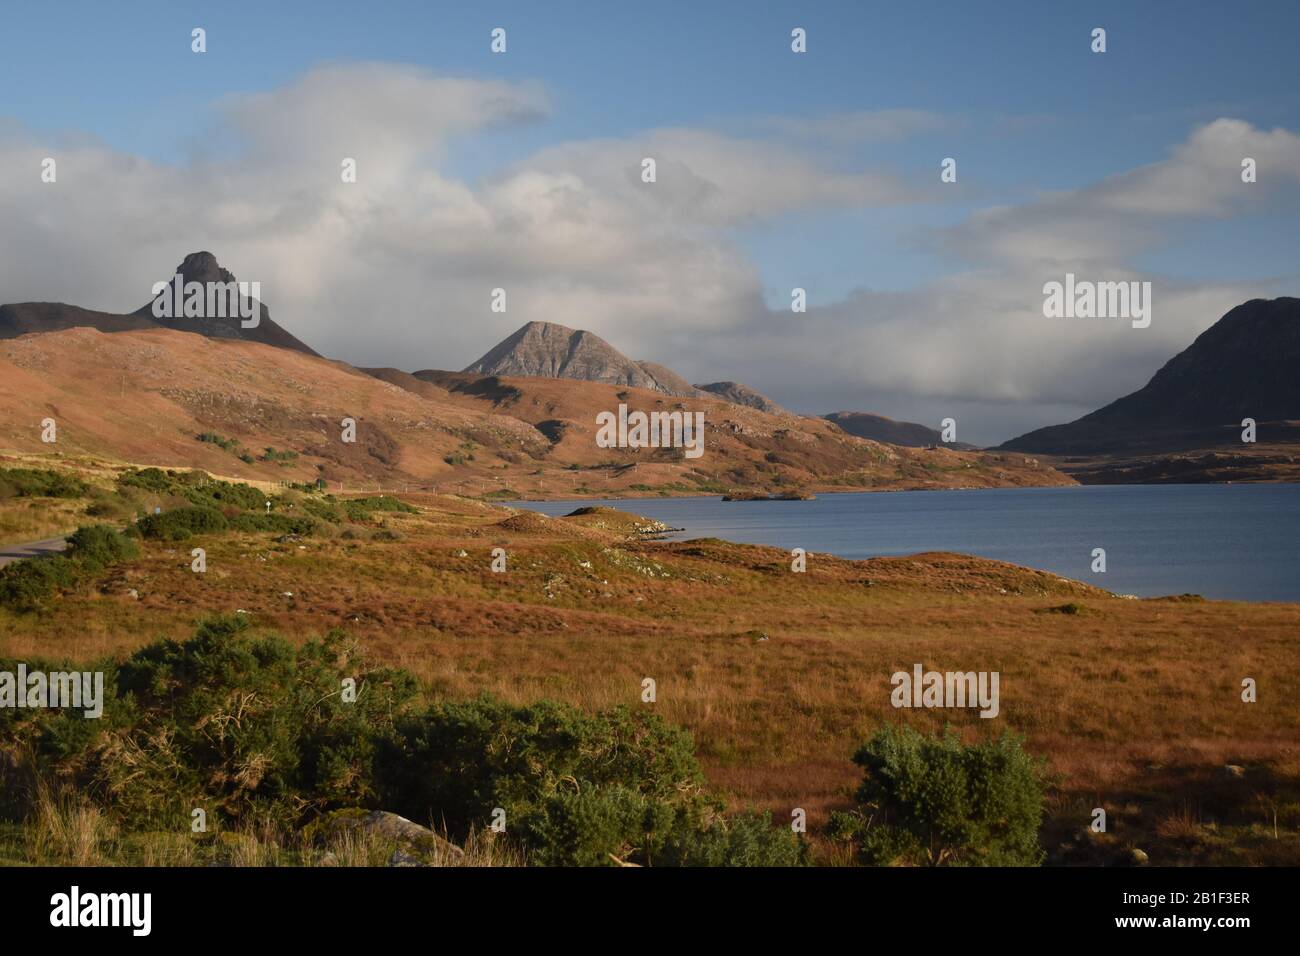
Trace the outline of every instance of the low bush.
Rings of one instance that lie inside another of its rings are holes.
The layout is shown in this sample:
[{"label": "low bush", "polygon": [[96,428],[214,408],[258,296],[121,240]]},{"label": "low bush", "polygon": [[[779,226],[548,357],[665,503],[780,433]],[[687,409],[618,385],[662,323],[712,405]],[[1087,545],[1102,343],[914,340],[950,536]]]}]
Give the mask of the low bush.
[{"label": "low bush", "polygon": [[59,590],[72,587],[88,576],[118,562],[138,557],[139,551],[136,541],[104,524],[78,528],[70,537],[64,554],[20,560],[0,568],[0,605],[19,611],[30,611],[39,607]]},{"label": "low bush", "polygon": [[38,497],[71,498],[83,497],[89,494],[90,488],[86,483],[68,473],[45,469],[20,469],[0,468],[0,498],[15,497]]},{"label": "low bush", "polygon": [[67,540],[66,555],[84,569],[92,572],[117,563],[139,557],[139,548],[134,540],[106,525],[92,525],[78,528]]},{"label": "low bush", "polygon": [[172,541],[184,540],[193,534],[209,534],[224,531],[229,527],[229,522],[221,512],[209,507],[190,506],[174,509],[142,518],[135,524],[144,538]]},{"label": "low bush", "polygon": [[[251,637],[246,619],[239,615],[208,619],[186,642],[162,641],[144,647],[106,675],[104,717],[94,722],[56,711],[27,730],[42,778],[66,780],[129,828],[187,825],[191,807],[204,807],[214,822],[263,821],[290,824],[321,808],[373,801],[373,757],[377,742],[391,731],[392,716],[416,694],[416,680],[405,672],[361,666],[355,643],[337,632],[298,648],[278,637]],[[356,680],[356,701],[343,701],[342,677]]]},{"label": "low bush", "polygon": [[1037,839],[1043,812],[1042,762],[1024,751],[1020,739],[1009,735],[984,743],[964,745],[951,729],[942,736],[925,736],[909,728],[885,725],[855,754],[854,761],[866,771],[857,798],[861,806],[854,812],[833,815],[832,832],[855,843],[863,863],[878,864],[1028,866],[1040,864],[1044,856]]},{"label": "low bush", "polygon": [[77,566],[62,554],[50,557],[26,559],[12,563],[0,569],[0,605],[19,611],[30,611],[36,609],[60,589],[73,586],[77,579]]},{"label": "low bush", "polygon": [[531,860],[548,865],[610,865],[618,861],[651,864],[662,861],[681,865],[731,862],[737,853],[781,863],[802,862],[803,846],[788,829],[747,827],[748,839],[730,842],[720,803],[705,794],[690,735],[653,715],[623,707],[593,715],[561,702],[541,701],[521,708],[486,696],[470,701],[440,703],[398,724],[396,741],[381,761],[381,792],[408,817],[435,819],[459,837],[490,823],[497,807],[505,811],[507,831],[523,844]]}]

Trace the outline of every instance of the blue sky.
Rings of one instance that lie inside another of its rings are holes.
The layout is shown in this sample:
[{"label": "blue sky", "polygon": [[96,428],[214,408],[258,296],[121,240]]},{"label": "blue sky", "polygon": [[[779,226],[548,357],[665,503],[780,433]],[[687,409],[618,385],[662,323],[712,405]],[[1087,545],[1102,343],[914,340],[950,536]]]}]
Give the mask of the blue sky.
[{"label": "blue sky", "polygon": [[[0,84],[12,93],[3,111],[39,129],[87,131],[117,147],[165,161],[184,161],[188,146],[212,126],[211,106],[227,94],[274,88],[324,60],[381,60],[423,65],[441,74],[542,81],[554,96],[555,114],[547,121],[457,145],[452,168],[473,179],[550,143],[672,125],[744,129],[753,117],[899,108],[928,110],[961,118],[961,127],[897,144],[870,144],[871,159],[926,176],[939,159],[954,154],[979,201],[1006,200],[1035,190],[1069,188],[1158,159],[1192,124],[1231,114],[1261,126],[1292,125],[1300,112],[1295,40],[1300,33],[1300,4],[1289,2],[936,2],[922,5],[877,2],[641,4],[583,2],[445,3],[416,0],[363,4],[323,1],[310,4],[133,2],[128,7],[100,2],[11,4],[0,43]],[[893,289],[942,273],[945,263],[906,245],[909,227],[955,221],[967,206],[906,214],[824,215],[816,222],[777,223],[743,237],[773,291],[818,276],[812,296],[831,299],[856,286]],[[1200,235],[1149,261],[1154,265],[1204,276],[1205,268],[1265,277],[1292,269],[1294,250],[1278,243],[1209,243]],[[1240,227],[1280,237],[1294,230],[1294,208]],[[797,24],[810,31],[809,55],[788,55],[789,29]],[[198,59],[189,50],[188,33],[196,24],[209,31],[209,53]],[[508,29],[509,55],[490,54],[487,35],[495,25]],[[1087,44],[1094,25],[1108,30],[1108,52],[1096,57]]]},{"label": "blue sky", "polygon": [[[882,172],[913,192],[907,204],[816,205],[723,225],[725,243],[752,264],[768,306],[779,310],[793,285],[808,287],[810,304],[829,307],[862,290],[892,293],[922,288],[971,266],[937,238],[985,208],[1031,204],[1048,192],[1079,190],[1165,158],[1199,126],[1227,116],[1261,130],[1300,130],[1300,93],[1294,49],[1300,30],[1300,4],[1290,2],[886,3],[867,2],[579,3],[197,3],[7,3],[0,32],[0,122],[16,120],[37,138],[79,133],[98,139],[109,150],[181,169],[223,153],[221,105],[233,97],[285,88],[321,64],[367,62],[413,65],[435,76],[538,86],[549,102],[544,115],[531,121],[479,127],[447,137],[437,166],[442,175],[475,186],[505,174],[549,147],[586,140],[633,138],[656,129],[704,130],[743,140],[770,138],[772,122],[896,110],[922,111],[941,121],[898,138],[794,138],[829,170]],[[1294,189],[1232,216],[1191,217],[1131,254],[1125,265],[1176,281],[1295,283],[1297,197]],[[956,156],[961,174],[955,188],[938,183],[938,162]],[[490,53],[488,32],[497,25],[509,30],[508,55]],[[808,30],[808,54],[791,55],[788,34],[795,25]],[[196,57],[188,47],[193,26],[208,30],[208,53]],[[1107,53],[1089,51],[1089,32],[1098,25],[1107,29]],[[885,413],[907,414],[901,401]]]}]

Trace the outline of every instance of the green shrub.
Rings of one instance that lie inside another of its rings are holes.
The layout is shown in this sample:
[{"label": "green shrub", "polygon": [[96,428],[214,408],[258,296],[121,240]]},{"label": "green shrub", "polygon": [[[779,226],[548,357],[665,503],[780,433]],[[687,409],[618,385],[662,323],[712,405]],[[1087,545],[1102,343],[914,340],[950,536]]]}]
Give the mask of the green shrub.
[{"label": "green shrub", "polygon": [[1043,812],[1042,762],[1023,751],[1021,739],[1008,735],[985,743],[966,745],[949,729],[942,737],[924,736],[909,728],[887,725],[876,733],[853,757],[866,774],[856,797],[861,805],[855,813],[833,815],[832,832],[855,841],[864,863],[881,864],[1030,866],[1040,864],[1043,857],[1037,835]]},{"label": "green shrub", "polygon": [[227,451],[234,453],[240,448],[241,444],[237,439],[226,438],[217,433],[211,432],[204,432],[196,436],[198,441],[213,444]]},{"label": "green shrub", "polygon": [[264,508],[267,495],[250,485],[217,480],[201,471],[164,471],[155,467],[125,472],[118,480],[119,489],[136,488],[157,495],[185,499],[193,506],[211,508],[232,507],[241,510]]},{"label": "green shrub", "polygon": [[264,454],[260,459],[264,461],[271,461],[285,463],[298,459],[298,453],[290,450],[280,451],[268,445],[264,450]]},{"label": "green shrub", "polygon": [[[214,822],[273,820],[287,826],[320,809],[374,801],[372,762],[377,741],[391,732],[392,718],[416,693],[416,681],[406,672],[365,666],[356,644],[338,632],[298,648],[279,637],[249,637],[247,620],[237,615],[210,619],[187,642],[161,641],[140,649],[107,677],[105,717],[97,722],[55,713],[36,731],[35,749],[46,775],[66,779],[130,827],[186,826],[191,807],[204,807]],[[356,679],[356,701],[344,703],[340,690],[344,676]]]},{"label": "green shrub", "polygon": [[61,554],[49,557],[33,558],[14,562],[0,569],[0,605],[19,611],[29,611],[37,608],[52,596],[59,589],[74,586],[77,576],[77,569],[74,563]]},{"label": "green shrub", "polygon": [[135,541],[105,524],[79,527],[69,538],[65,554],[87,571],[93,572],[122,561],[138,558],[140,551]]},{"label": "green shrub", "polygon": [[342,517],[335,501],[330,495],[324,498],[312,497],[305,497],[298,504],[306,514],[323,521],[333,524],[341,523]]},{"label": "green shrub", "polygon": [[143,538],[176,541],[183,540],[193,534],[208,534],[223,531],[229,527],[229,523],[222,513],[212,508],[191,506],[174,509],[140,519],[136,525]]},{"label": "green shrub", "polygon": [[[398,723],[396,742],[379,762],[386,802],[413,819],[434,819],[459,836],[487,824],[497,806],[506,811],[507,831],[524,845],[532,861],[549,865],[611,865],[616,860],[654,864],[664,851],[664,861],[684,864],[729,862],[761,842],[765,859],[794,862],[802,858],[776,848],[791,845],[792,832],[773,829],[760,838],[754,826],[739,824],[753,839],[728,840],[720,803],[702,792],[703,779],[689,734],[654,715],[624,707],[594,714],[552,700],[519,707],[485,696],[471,701],[439,703]],[[696,845],[707,848],[703,856],[688,849]]]},{"label": "green shrub", "polygon": [[395,497],[381,496],[345,500],[342,504],[344,511],[348,519],[354,521],[363,521],[368,520],[377,512],[418,513],[418,509],[411,506]]},{"label": "green shrub", "polygon": [[0,498],[13,497],[35,497],[76,498],[86,496],[90,490],[89,486],[79,479],[66,473],[47,469],[0,468]]},{"label": "green shrub", "polygon": [[0,605],[19,611],[35,610],[61,589],[73,587],[86,577],[118,562],[138,557],[139,551],[134,540],[108,526],[96,525],[78,528],[68,539],[68,545],[64,553],[47,557],[37,557],[14,562],[0,569]]},{"label": "green shrub", "polygon": [[717,822],[707,829],[678,831],[659,852],[656,862],[660,865],[688,866],[781,867],[806,865],[808,857],[807,846],[789,826],[773,825],[769,814],[743,813]]}]

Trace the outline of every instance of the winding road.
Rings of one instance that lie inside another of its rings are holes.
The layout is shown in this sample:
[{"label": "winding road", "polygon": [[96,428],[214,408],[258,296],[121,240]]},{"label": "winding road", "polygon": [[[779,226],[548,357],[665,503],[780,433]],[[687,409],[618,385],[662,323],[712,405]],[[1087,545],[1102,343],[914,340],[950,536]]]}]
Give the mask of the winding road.
[{"label": "winding road", "polygon": [[62,537],[56,537],[22,544],[6,545],[0,545],[0,567],[21,559],[51,555],[62,551],[67,545],[66,539]]}]

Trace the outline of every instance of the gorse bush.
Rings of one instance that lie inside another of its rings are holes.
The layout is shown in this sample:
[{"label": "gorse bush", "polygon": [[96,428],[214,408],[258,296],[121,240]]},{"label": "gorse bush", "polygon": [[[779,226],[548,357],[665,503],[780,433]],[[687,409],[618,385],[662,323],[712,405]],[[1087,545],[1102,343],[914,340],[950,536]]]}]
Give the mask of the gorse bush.
[{"label": "gorse bush", "polygon": [[61,589],[72,587],[78,580],[78,570],[74,562],[60,554],[45,558],[35,558],[14,562],[0,569],[0,604],[12,610],[29,611],[37,608]]},{"label": "gorse bush", "polygon": [[[518,707],[489,697],[419,706],[417,680],[406,671],[368,666],[356,643],[338,632],[299,647],[274,636],[253,636],[244,617],[208,619],[187,642],[154,642],[107,671],[103,719],[88,720],[59,711],[25,710],[0,714],[0,731],[30,757],[28,780],[64,781],[125,829],[187,828],[192,808],[205,808],[211,827],[268,825],[305,828],[331,812],[354,807],[393,810],[413,820],[434,822],[460,838],[488,828],[498,807],[505,811],[506,838],[536,864],[612,865],[617,861],[679,865],[792,865],[804,862],[804,845],[790,830],[750,814],[727,819],[719,802],[705,794],[689,734],[648,713],[622,708],[595,714],[549,700]],[[355,681],[355,699],[344,698],[344,678]],[[11,794],[33,790],[0,781]]]},{"label": "gorse bush", "polygon": [[221,512],[213,508],[192,506],[174,509],[142,518],[135,524],[143,538],[170,541],[184,540],[194,534],[209,534],[224,531],[229,527],[229,522]]},{"label": "gorse bush", "polygon": [[15,497],[38,497],[71,498],[83,497],[89,494],[91,488],[84,482],[67,473],[44,469],[20,469],[0,468],[0,498]]},{"label": "gorse bush", "polygon": [[229,508],[244,510],[263,509],[268,496],[250,485],[221,481],[213,478],[201,471],[164,471],[155,467],[125,472],[118,480],[119,489],[138,489],[155,495],[187,500],[190,505],[215,509]]},{"label": "gorse bush", "polygon": [[727,863],[742,854],[749,860],[791,865],[803,861],[804,847],[790,830],[767,826],[747,830],[751,839],[731,842],[720,803],[703,792],[703,779],[689,734],[654,715],[621,707],[595,715],[551,700],[520,707],[484,696],[470,701],[439,703],[399,722],[394,751],[383,759],[388,801],[408,815],[429,816],[458,836],[489,824],[495,807],[505,810],[508,830],[523,843],[533,861],[547,865],[610,865],[616,861],[686,865]]},{"label": "gorse bush", "polygon": [[106,525],[94,525],[79,527],[67,540],[66,554],[68,558],[77,563],[86,571],[96,571],[119,562],[139,557],[139,548],[134,540]]},{"label": "gorse bush", "polygon": [[[405,672],[355,666],[356,645],[338,633],[298,648],[277,637],[251,637],[240,615],[207,620],[187,642],[162,641],[141,649],[107,675],[104,717],[96,722],[56,713],[30,732],[44,779],[65,779],[128,827],[187,826],[191,808],[202,807],[214,821],[291,824],[317,808],[372,801],[376,742],[391,731],[391,715],[415,695],[416,681]],[[356,701],[344,702],[341,674],[356,680]]]},{"label": "gorse bush", "polygon": [[1020,739],[1007,735],[989,742],[965,746],[950,729],[942,737],[924,736],[909,728],[886,726],[876,733],[853,757],[866,774],[856,797],[861,805],[856,812],[833,815],[831,831],[856,843],[863,862],[879,864],[1033,866],[1043,861],[1037,834],[1043,812],[1042,762],[1023,751]]},{"label": "gorse bush", "polygon": [[89,576],[112,564],[140,556],[135,540],[107,526],[95,525],[80,528],[68,537],[68,546],[63,554],[17,561],[0,569],[0,605],[19,611],[30,611],[39,607],[59,590],[73,587]]},{"label": "gorse bush", "polygon": [[204,432],[196,436],[197,440],[201,442],[213,444],[225,450],[233,453],[239,451],[241,447],[241,443],[236,439],[228,438],[213,432]]}]

